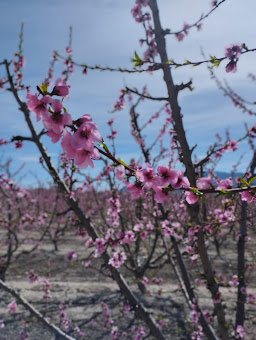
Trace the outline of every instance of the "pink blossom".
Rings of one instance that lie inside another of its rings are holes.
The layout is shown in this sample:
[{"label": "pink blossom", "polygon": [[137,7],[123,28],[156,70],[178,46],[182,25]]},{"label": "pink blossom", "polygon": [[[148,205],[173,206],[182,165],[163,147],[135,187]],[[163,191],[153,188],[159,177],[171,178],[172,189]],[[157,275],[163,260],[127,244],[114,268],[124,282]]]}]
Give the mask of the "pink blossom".
[{"label": "pink blossom", "polygon": [[71,329],[72,325],[72,320],[68,319],[63,319],[62,322],[62,324],[66,332],[67,332]]},{"label": "pink blossom", "polygon": [[107,122],[108,125],[111,126],[115,121],[115,119],[113,118],[111,119]]},{"label": "pink blossom", "polygon": [[232,178],[228,178],[228,179],[221,180],[217,188],[217,190],[224,190],[229,189],[233,187],[233,183]]},{"label": "pink blossom", "polygon": [[0,320],[0,328],[4,328],[5,327],[4,320]]},{"label": "pink blossom", "polygon": [[49,131],[45,134],[50,137],[52,142],[53,143],[57,143],[60,139],[62,137],[62,133],[58,134],[56,133],[52,130]]},{"label": "pink blossom", "polygon": [[60,77],[61,78],[57,78],[55,84],[55,86],[62,86],[66,84],[64,79]]},{"label": "pink blossom", "polygon": [[215,305],[216,304],[221,303],[221,294],[222,296],[221,292],[217,292],[216,297],[213,301]]},{"label": "pink blossom", "polygon": [[158,323],[160,328],[162,328],[166,326],[165,322],[163,322],[165,321],[161,319],[161,321],[160,319]]},{"label": "pink blossom", "polygon": [[238,286],[239,284],[238,280],[238,276],[237,275],[233,275],[232,278],[233,279],[228,282],[229,284],[229,286],[234,287]]},{"label": "pink blossom", "polygon": [[254,138],[256,137],[256,126],[252,126],[254,127],[250,128],[249,133],[250,136]]},{"label": "pink blossom", "polygon": [[167,200],[168,200],[168,192],[164,191],[161,187],[154,187],[155,194],[154,196],[154,200],[158,203],[162,203]]},{"label": "pink blossom", "polygon": [[30,284],[31,283],[40,282],[40,277],[35,273],[33,269],[32,269],[28,272],[26,272],[27,277],[28,276]]},{"label": "pink blossom", "polygon": [[3,76],[0,80],[0,89],[4,89],[4,85],[6,82],[6,78],[4,77]]},{"label": "pink blossom", "polygon": [[84,229],[78,228],[75,232],[78,237],[82,239],[86,238],[88,236],[88,232]]},{"label": "pink blossom", "polygon": [[28,99],[27,104],[28,108],[31,112],[35,113],[37,117],[37,121],[38,121],[43,117],[47,117],[49,114],[47,106],[49,104],[52,102],[52,97],[48,95],[44,96],[43,96],[40,100],[36,94],[34,95],[31,94],[29,89],[28,88],[26,98]]},{"label": "pink blossom", "polygon": [[90,247],[92,244],[93,246],[93,241],[91,237],[86,241],[85,246]]},{"label": "pink blossom", "polygon": [[229,45],[225,47],[225,56],[228,58],[234,58],[238,59],[242,53],[242,46],[240,45]]},{"label": "pink blossom", "polygon": [[68,198],[72,198],[75,197],[75,193],[72,191],[70,191],[67,195]]},{"label": "pink blossom", "polygon": [[76,150],[73,146],[72,148],[71,140],[72,136],[68,130],[66,129],[64,129],[64,134],[63,138],[61,142],[61,147],[62,145],[63,150],[65,150],[67,154],[67,157],[71,159],[75,157],[76,151]]},{"label": "pink blossom", "polygon": [[125,92],[122,88],[120,91],[119,99],[114,105],[113,103],[114,111],[119,111],[124,109],[125,107],[125,100],[124,98]]},{"label": "pink blossom", "polygon": [[149,285],[150,283],[149,279],[145,276],[142,278],[142,282],[146,285]]},{"label": "pink blossom", "polygon": [[89,166],[93,168],[94,168],[94,164],[92,160],[92,159],[96,160],[100,158],[100,155],[98,149],[94,148],[93,149],[89,151],[90,150],[82,149],[76,150],[76,153],[74,157],[74,161],[77,166],[81,169],[84,169],[88,167]]},{"label": "pink blossom", "polygon": [[154,226],[150,221],[149,224],[148,222],[146,226],[147,230],[151,231],[154,230]]},{"label": "pink blossom", "polygon": [[118,180],[123,180],[125,176],[125,167],[122,165],[118,165],[116,169],[116,176]]},{"label": "pink blossom", "polygon": [[185,175],[184,174],[182,170],[179,170],[178,173],[178,177],[176,183],[172,184],[172,187],[175,189],[186,188],[190,186],[190,184],[187,178],[183,176]]},{"label": "pink blossom", "polygon": [[212,185],[211,181],[211,177],[203,177],[199,178],[196,182],[196,185],[199,190],[204,190],[209,189]]},{"label": "pink blossom", "polygon": [[144,229],[144,225],[140,222],[136,224],[135,224],[133,228],[133,230],[139,232],[143,230]]},{"label": "pink blossom", "polygon": [[142,239],[146,239],[148,235],[148,234],[146,230],[143,230],[140,234],[140,236]]},{"label": "pink blossom", "polygon": [[232,139],[227,143],[226,148],[227,146],[227,150],[231,150],[234,151],[238,149],[238,142],[233,139]]},{"label": "pink blossom", "polygon": [[117,131],[115,130],[113,130],[111,135],[107,135],[107,138],[111,140],[111,139],[115,139],[117,136]]},{"label": "pink blossom", "polygon": [[69,46],[66,47],[66,51],[68,54],[72,54],[73,52],[72,48]]},{"label": "pink blossom", "polygon": [[142,187],[142,183],[138,182],[133,183],[135,184],[128,184],[127,187],[127,191],[131,193],[132,198],[136,199],[137,198],[144,195],[144,191]]},{"label": "pink blossom", "polygon": [[169,167],[167,166],[159,166],[157,170],[160,176],[160,186],[162,187],[166,187],[170,185],[176,184],[178,180],[178,172],[174,170],[169,169]]},{"label": "pink blossom", "polygon": [[68,252],[67,255],[67,259],[69,262],[73,262],[77,260],[77,255],[76,251],[70,251],[72,252]]},{"label": "pink blossom", "polygon": [[14,145],[15,143],[15,148],[18,149],[22,148],[24,145],[25,144],[21,141],[15,141]]},{"label": "pink blossom", "polygon": [[103,253],[105,250],[106,249],[105,244],[105,240],[102,238],[97,238],[94,243],[95,247],[97,248],[96,250],[97,254]]},{"label": "pink blossom", "polygon": [[193,305],[194,309],[193,311],[192,309],[191,315],[193,323],[196,324],[199,322],[200,314],[201,313],[196,311],[194,306]]},{"label": "pink blossom", "polygon": [[165,237],[172,236],[174,235],[174,232],[172,228],[165,226],[163,226],[163,232]]},{"label": "pink blossom", "polygon": [[248,266],[248,270],[252,271],[254,267],[254,265],[253,264],[249,264]]},{"label": "pink blossom", "polygon": [[67,312],[65,310],[61,310],[60,315],[61,318],[65,319],[67,316]]},{"label": "pink blossom", "polygon": [[204,312],[204,316],[206,321],[209,323],[213,321],[214,320],[212,316],[211,316],[209,311],[207,308]]},{"label": "pink blossom", "polygon": [[192,263],[196,263],[197,259],[199,258],[199,254],[193,254],[190,258],[192,262]]},{"label": "pink blossom", "polygon": [[163,283],[163,278],[159,277],[160,278],[156,277],[154,277],[152,278],[152,282],[153,282],[160,285],[161,284]]},{"label": "pink blossom", "polygon": [[186,191],[185,194],[186,199],[187,203],[192,204],[196,203],[198,201],[199,197],[196,195],[195,194],[193,191]]},{"label": "pink blossom", "polygon": [[132,231],[127,231],[126,229],[125,234],[124,238],[119,242],[124,243],[130,244],[132,243],[136,240],[135,233]]},{"label": "pink blossom", "polygon": [[143,56],[144,60],[149,60],[149,59],[154,57],[157,56],[158,53],[155,40],[153,39],[152,39],[149,45],[149,48],[145,51]]},{"label": "pink blossom", "polygon": [[242,294],[246,294],[246,287],[242,287],[241,286],[240,291]]},{"label": "pink blossom", "polygon": [[134,340],[142,340],[143,338],[144,336],[145,338],[146,334],[143,327],[141,327],[138,331],[134,338]]},{"label": "pink blossom", "polygon": [[53,88],[52,93],[52,95],[55,95],[63,97],[67,97],[69,93],[69,88],[71,87],[66,85],[62,84],[64,85],[57,85]]},{"label": "pink blossom", "polygon": [[16,66],[19,68],[24,68],[26,63],[24,55],[21,55],[17,53],[16,52],[14,56],[19,58],[19,62],[17,63],[15,62],[13,63],[18,65]]},{"label": "pink blossom", "polygon": [[172,222],[172,226],[176,229],[179,229],[181,226],[182,225],[178,222]]},{"label": "pink blossom", "polygon": [[216,6],[218,1],[216,0],[214,0],[210,2],[210,6],[213,7],[215,7]]},{"label": "pink blossom", "polygon": [[221,158],[223,154],[223,150],[218,151],[220,152],[216,152],[215,157],[216,159],[220,159]]},{"label": "pink blossom", "polygon": [[136,174],[136,175],[139,179],[144,185],[148,190],[157,186],[161,183],[158,182],[160,182],[159,178],[155,172],[153,167],[148,164],[147,162],[146,168],[142,170],[137,171]]},{"label": "pink blossom", "polygon": [[248,191],[245,191],[239,194],[241,195],[241,200],[244,201],[248,201],[246,202],[250,203],[255,199],[253,195]]},{"label": "pink blossom", "polygon": [[185,36],[185,34],[181,32],[176,34],[175,35],[175,36],[178,41],[179,42],[183,40]]},{"label": "pink blossom", "polygon": [[201,23],[197,25],[198,32],[199,31],[203,30],[202,29],[202,25],[204,24]]},{"label": "pink blossom", "polygon": [[142,13],[141,4],[138,4],[138,3],[132,8],[131,12],[133,16],[136,21],[137,22],[141,22],[142,20]]},{"label": "pink blossom", "polygon": [[246,334],[243,327],[244,326],[238,325],[234,333],[234,331],[230,334],[236,338],[234,339],[245,339]]},{"label": "pink blossom", "polygon": [[3,139],[4,138],[0,138],[0,145],[7,145],[8,143],[8,141]]},{"label": "pink blossom", "polygon": [[88,121],[87,121],[80,126],[77,131],[71,138],[71,144],[74,149],[81,149],[92,150],[94,146],[94,143],[99,142],[103,139],[102,138],[99,132],[95,123]]},{"label": "pink blossom", "polygon": [[237,63],[235,61],[231,60],[226,66],[226,72],[230,72],[235,73],[237,70]]},{"label": "pink blossom", "polygon": [[188,23],[184,22],[183,29],[184,32],[187,36],[188,34],[189,31],[187,30],[191,27]]},{"label": "pink blossom", "polygon": [[113,326],[111,332],[111,336],[113,340],[118,339],[119,339],[120,335],[120,333],[118,331],[118,327],[117,326]]},{"label": "pink blossom", "polygon": [[256,298],[253,294],[249,294],[248,297],[248,301],[246,301],[250,304],[254,304],[256,300]]},{"label": "pink blossom", "polygon": [[48,131],[52,131],[56,134],[62,134],[63,131],[65,126],[72,125],[72,119],[69,113],[62,114],[59,112],[55,111],[54,113],[43,119],[44,126]]},{"label": "pink blossom", "polygon": [[151,19],[150,13],[146,12],[143,16],[143,21],[145,22],[146,21],[150,21]]},{"label": "pink blossom", "polygon": [[92,118],[91,118],[90,114],[85,114],[76,121],[75,122],[78,127],[79,127],[85,123],[89,122],[92,123],[94,124],[96,128],[97,128],[97,125],[94,123],[93,122]]},{"label": "pink blossom", "polygon": [[197,324],[196,323],[196,327],[192,334],[192,340],[201,340],[203,335],[203,331],[202,326],[201,326]]},{"label": "pink blossom", "polygon": [[119,268],[124,262],[127,258],[125,253],[118,250],[118,251],[115,252],[113,256],[109,261],[109,264],[114,267],[117,268]]},{"label": "pink blossom", "polygon": [[53,99],[51,105],[52,109],[57,113],[61,112],[62,108],[62,102],[58,99]]},{"label": "pink blossom", "polygon": [[17,312],[18,311],[18,307],[16,302],[14,301],[13,301],[9,304],[8,305],[8,314],[12,314]]}]

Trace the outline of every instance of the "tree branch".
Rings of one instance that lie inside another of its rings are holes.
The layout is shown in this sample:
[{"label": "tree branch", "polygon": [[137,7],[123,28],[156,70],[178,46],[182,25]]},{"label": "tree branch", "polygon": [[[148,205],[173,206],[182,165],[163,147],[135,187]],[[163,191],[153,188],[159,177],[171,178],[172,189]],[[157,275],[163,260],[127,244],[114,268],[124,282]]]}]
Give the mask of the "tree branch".
[{"label": "tree branch", "polygon": [[[14,86],[10,72],[7,59],[5,62],[8,78],[11,86],[11,91],[20,107],[20,110],[24,113],[25,119],[31,132],[32,137],[40,152],[45,162],[54,181],[58,186],[64,196],[66,201],[78,218],[81,224],[87,231],[89,235],[94,241],[99,237],[94,226],[91,222],[89,217],[87,217],[81,209],[78,203],[74,198],[69,196],[69,189],[60,177],[59,174],[52,163],[45,148],[41,142],[37,134],[33,124],[30,118],[30,112],[26,104],[20,98],[17,91]],[[110,265],[109,264],[110,256],[106,250],[102,255],[105,266],[110,272],[112,277],[117,283],[121,292],[129,302],[136,315],[142,319],[147,325],[155,338],[161,340],[165,340],[165,339],[159,327],[140,301],[136,297],[130,289],[127,283],[119,270]]]},{"label": "tree branch", "polygon": [[19,303],[25,307],[29,312],[41,322],[52,332],[59,337],[59,339],[75,340],[76,339],[72,337],[63,332],[62,330],[55,325],[49,321],[34,307],[23,297],[15,290],[7,285],[7,284],[0,279],[0,287],[2,288],[16,298],[18,302]]},{"label": "tree branch", "polygon": [[[165,38],[163,34],[163,30],[161,26],[158,8],[156,0],[150,0],[149,3],[153,16],[155,33],[155,38],[157,46],[157,49],[160,55],[165,83],[168,91],[169,101],[172,111],[172,116],[174,120],[174,128],[177,134],[177,139],[181,147],[182,153],[182,161],[185,166],[187,175],[191,185],[194,187],[196,186],[196,180],[197,176],[192,162],[190,149],[187,141],[182,119],[181,110],[177,98],[177,90],[174,84],[170,69],[167,63],[168,59],[166,48]],[[202,265],[213,301],[219,299],[219,285],[216,283],[214,273],[208,255],[205,243],[204,235],[202,231],[199,231],[198,236],[198,250]],[[229,339],[227,324],[225,317],[224,309],[222,303],[216,303],[215,308],[217,316],[220,333],[223,340]],[[192,223],[196,225],[201,225],[200,217],[199,213],[200,209],[198,202],[188,207]],[[203,323],[202,326],[204,328]]]},{"label": "tree branch", "polygon": [[145,95],[140,93],[137,89],[133,89],[126,87],[126,91],[128,91],[137,95],[143,98],[144,98],[156,101],[168,101],[168,97],[153,97],[149,95]]}]

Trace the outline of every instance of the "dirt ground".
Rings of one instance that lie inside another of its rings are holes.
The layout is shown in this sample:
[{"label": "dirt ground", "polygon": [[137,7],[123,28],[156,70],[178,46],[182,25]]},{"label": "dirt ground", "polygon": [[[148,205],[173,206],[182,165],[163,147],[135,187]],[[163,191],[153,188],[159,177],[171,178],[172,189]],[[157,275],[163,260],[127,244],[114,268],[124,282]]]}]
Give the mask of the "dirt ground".
[{"label": "dirt ground", "polygon": [[[57,326],[61,326],[61,320],[59,316],[59,305],[61,301],[68,305],[67,314],[72,321],[72,327],[78,326],[85,335],[79,337],[77,333],[71,330],[67,333],[77,339],[90,340],[104,340],[111,339],[111,325],[104,325],[102,303],[107,303],[111,311],[111,317],[114,321],[114,325],[119,327],[119,332],[127,331],[128,335],[119,337],[122,339],[134,339],[134,335],[131,331],[132,326],[139,328],[145,325],[131,312],[121,311],[124,300],[120,294],[117,285],[109,278],[100,273],[100,259],[95,259],[94,268],[87,268],[77,262],[71,263],[66,260],[66,255],[69,251],[76,250],[79,260],[85,256],[86,248],[83,241],[69,233],[62,238],[58,251],[53,251],[53,245],[47,242],[35,253],[28,255],[22,255],[9,269],[6,276],[6,283],[16,290],[42,313],[49,317]],[[140,295],[137,285],[133,284],[132,289],[157,321],[162,320],[164,324],[163,331],[167,339],[180,340],[191,339],[191,324],[189,320],[189,311],[182,294],[177,288],[178,286],[170,267],[159,274],[165,279],[162,285],[153,284],[149,286],[151,294]],[[0,340],[14,340],[22,339],[19,334],[25,326],[22,320],[27,319],[27,330],[30,340],[40,340],[44,339],[55,340],[55,335],[42,325],[19,305],[18,313],[12,314],[7,314],[7,305],[15,299],[9,294],[0,289],[0,320],[4,320],[5,327],[0,329]],[[32,269],[43,278],[50,274],[50,281],[53,286],[51,290],[52,299],[46,304],[42,299],[43,294],[40,283],[29,283],[25,273]],[[222,291],[224,298],[228,298],[227,306],[229,311],[227,315],[228,322],[232,323],[233,312],[236,302],[236,294],[224,287]],[[212,303],[206,287],[201,287],[197,289],[200,304],[203,309],[212,308]],[[222,264],[226,274],[231,273],[235,263],[231,246],[225,255],[226,264]],[[248,335],[245,339],[256,340],[256,327],[252,326],[247,331]],[[249,315],[256,315],[256,307],[251,305]],[[191,265],[191,273],[197,270],[196,265]],[[213,263],[217,268],[219,260],[215,259]],[[249,292],[255,292],[254,283]],[[150,335],[145,339],[153,339]]]},{"label": "dirt ground", "polygon": [[[104,320],[102,316],[103,310],[101,303],[107,303],[111,311],[111,317],[114,321],[114,325],[118,326],[120,334],[124,331],[128,332],[127,337],[120,337],[126,339],[134,339],[134,334],[130,331],[133,326],[146,328],[140,320],[131,312],[120,312],[125,301],[121,295],[116,284],[109,278],[100,273],[100,259],[96,259],[92,264],[96,269],[85,267],[77,263],[71,263],[66,260],[66,254],[70,251],[76,249],[79,259],[83,257],[86,249],[83,241],[69,234],[63,237],[58,251],[53,251],[53,245],[48,243],[42,246],[40,251],[29,255],[22,255],[8,270],[6,277],[6,283],[11,287],[18,290],[20,294],[42,313],[46,313],[57,326],[61,325],[58,309],[61,301],[69,306],[67,312],[68,316],[73,322],[73,326],[79,326],[80,330],[86,334],[78,338],[77,333],[71,331],[67,333],[76,338],[85,340],[98,339],[111,339],[111,325],[104,326]],[[163,285],[150,285],[151,294],[140,295],[136,285],[132,284],[132,289],[148,310],[158,320],[163,319],[166,339],[190,339],[190,325],[186,315],[186,307],[182,294],[177,291],[177,284],[173,282],[167,282]],[[54,335],[27,312],[20,304],[16,314],[7,314],[7,305],[15,299],[9,294],[0,289],[0,320],[4,320],[5,327],[0,329],[0,340],[18,340],[23,327],[22,319],[28,320],[27,331],[30,335],[28,340],[55,339]],[[52,299],[46,304],[42,299],[43,294],[40,283],[29,283],[25,273],[32,269],[44,279],[50,273],[50,281],[53,285],[51,291]],[[154,339],[149,335],[146,339]],[[161,288],[161,296],[159,291]]]}]

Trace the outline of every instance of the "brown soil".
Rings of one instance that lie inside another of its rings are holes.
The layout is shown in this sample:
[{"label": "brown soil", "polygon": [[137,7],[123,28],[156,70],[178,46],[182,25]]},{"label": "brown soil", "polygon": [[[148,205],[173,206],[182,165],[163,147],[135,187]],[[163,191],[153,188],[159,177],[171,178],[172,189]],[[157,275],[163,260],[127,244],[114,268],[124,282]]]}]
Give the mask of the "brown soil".
[{"label": "brown soil", "polygon": [[[69,317],[73,322],[74,326],[78,325],[85,335],[81,337],[71,330],[68,334],[77,339],[92,340],[100,339],[104,340],[111,339],[111,325],[104,327],[101,303],[105,302],[109,305],[114,325],[118,326],[120,332],[127,331],[129,335],[123,339],[134,339],[134,334],[130,332],[133,325],[138,328],[143,327],[147,331],[146,327],[132,312],[120,313],[121,305],[124,301],[118,290],[118,286],[108,277],[101,273],[101,259],[94,260],[93,265],[96,269],[92,268],[87,268],[77,263],[69,263],[66,259],[67,252],[76,249],[79,259],[85,256],[86,248],[83,241],[69,234],[63,237],[59,247],[59,251],[54,251],[52,244],[46,243],[35,253],[20,256],[9,268],[6,277],[6,284],[15,289],[35,307],[42,313],[46,313],[57,326],[61,326],[58,309],[60,302],[65,302],[69,307],[67,311]],[[177,289],[177,284],[172,280],[166,280],[165,285],[150,285],[151,294],[140,295],[136,284],[132,284],[132,289],[148,310],[157,319],[163,319],[165,324],[164,331],[167,339],[174,339],[181,340],[190,339],[190,325],[186,316],[187,308],[182,295]],[[15,299],[9,294],[0,290],[0,319],[4,320],[5,327],[0,329],[0,340],[18,340],[23,327],[23,319],[27,320],[28,324],[27,330],[30,335],[28,340],[56,339],[54,335],[34,318],[20,305],[17,313],[11,315],[7,313],[7,305]],[[53,285],[51,292],[52,298],[47,305],[42,300],[43,293],[39,283],[29,283],[25,273],[32,269],[43,278],[50,274],[50,281]],[[146,339],[154,339],[149,335]],[[169,276],[168,272],[163,276]]]}]

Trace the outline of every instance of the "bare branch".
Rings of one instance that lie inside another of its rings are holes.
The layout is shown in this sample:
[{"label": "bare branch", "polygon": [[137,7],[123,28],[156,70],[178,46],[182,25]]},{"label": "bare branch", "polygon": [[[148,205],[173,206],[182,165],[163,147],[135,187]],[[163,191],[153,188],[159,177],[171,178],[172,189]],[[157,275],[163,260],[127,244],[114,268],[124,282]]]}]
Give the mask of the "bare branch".
[{"label": "bare branch", "polygon": [[137,95],[143,98],[144,98],[156,101],[168,101],[168,97],[153,97],[149,95],[145,95],[141,93],[136,89],[133,89],[126,87],[126,91],[128,91]]}]

